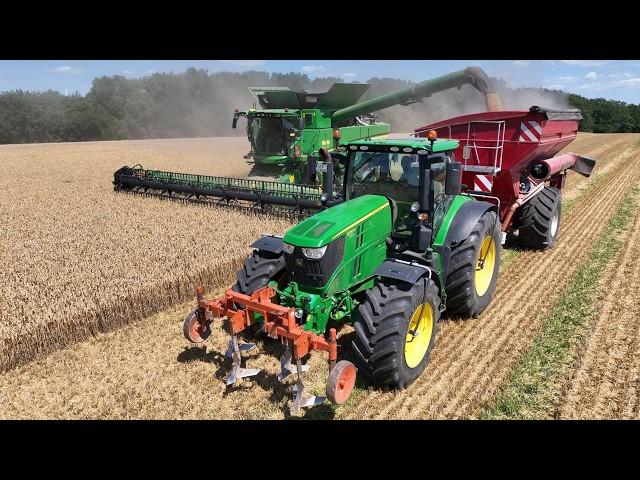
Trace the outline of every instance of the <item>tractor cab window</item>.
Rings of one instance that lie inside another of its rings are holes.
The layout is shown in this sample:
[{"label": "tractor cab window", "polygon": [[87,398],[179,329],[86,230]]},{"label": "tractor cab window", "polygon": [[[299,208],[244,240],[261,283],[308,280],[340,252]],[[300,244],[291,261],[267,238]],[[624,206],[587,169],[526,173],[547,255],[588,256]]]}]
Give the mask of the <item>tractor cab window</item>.
[{"label": "tractor cab window", "polygon": [[350,162],[351,175],[350,190],[350,198],[371,194],[383,195],[395,200],[416,202],[418,196],[419,184],[418,154],[400,156],[399,162],[395,155],[388,152],[367,152],[359,151],[354,154]]},{"label": "tractor cab window", "polygon": [[[417,216],[411,209],[412,204],[418,201],[420,181],[420,157],[416,154],[381,152],[356,151],[351,154],[349,165],[350,172],[347,188],[349,199],[369,194],[384,195],[392,200],[395,208],[394,236],[400,237],[409,235],[417,223]],[[445,188],[447,157],[443,155],[429,156],[434,203],[434,210],[436,215],[444,211],[446,198],[445,193]]]}]

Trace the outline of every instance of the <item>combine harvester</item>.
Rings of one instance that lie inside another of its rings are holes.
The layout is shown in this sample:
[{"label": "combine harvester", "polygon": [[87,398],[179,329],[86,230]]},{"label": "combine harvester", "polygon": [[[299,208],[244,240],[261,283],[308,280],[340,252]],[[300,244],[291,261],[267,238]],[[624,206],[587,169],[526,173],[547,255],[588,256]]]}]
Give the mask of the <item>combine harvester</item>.
[{"label": "combine harvester", "polygon": [[[441,312],[461,317],[476,317],[487,307],[495,291],[504,237],[518,229],[517,239],[524,245],[542,249],[552,247],[558,235],[560,220],[560,194],[569,168],[589,177],[595,161],[572,153],[554,156],[577,136],[579,111],[558,112],[533,107],[528,111],[506,111],[467,115],[417,129],[415,138],[400,140],[361,140],[343,143],[346,172],[341,197],[334,198],[331,191],[325,193],[323,209],[290,229],[284,237],[264,236],[251,245],[255,249],[237,275],[237,283],[219,299],[205,300],[203,287],[197,287],[197,307],[185,318],[183,332],[188,341],[201,344],[210,334],[214,319],[224,318],[224,327],[230,336],[227,356],[233,360],[227,386],[260,372],[243,364],[242,353],[256,346],[251,343],[241,343],[239,333],[254,334],[259,330],[282,343],[280,381],[293,372],[297,375],[291,412],[321,403],[325,399],[305,394],[304,376],[306,356],[313,350],[328,352],[329,369],[325,395],[335,404],[345,403],[353,389],[358,371],[350,360],[339,360],[336,328],[349,321],[356,329],[351,351],[360,371],[375,384],[405,389],[425,370],[436,338]],[[401,171],[393,171],[392,156],[400,156]],[[325,165],[332,165],[331,153],[320,150]]]},{"label": "combine harvester", "polygon": [[[316,94],[297,92],[281,87],[249,88],[263,108],[234,113],[233,129],[241,117],[247,117],[247,135],[252,148],[250,155],[254,161],[254,170],[261,179],[244,179],[147,170],[141,166],[123,167],[114,173],[114,190],[148,194],[185,200],[297,213],[303,217],[322,208],[322,194],[327,192],[331,183],[331,190],[340,190],[343,174],[344,156],[338,150],[341,143],[384,136],[390,132],[390,124],[377,122],[371,113],[396,105],[409,105],[435,93],[469,84],[482,93],[488,110],[501,110],[496,94],[490,91],[486,74],[477,66],[422,82],[416,85],[362,102],[356,103],[368,88],[368,84],[334,84],[326,93]],[[332,173],[327,174],[325,166],[317,161],[320,149],[334,153]],[[265,175],[274,180],[264,180]]]}]

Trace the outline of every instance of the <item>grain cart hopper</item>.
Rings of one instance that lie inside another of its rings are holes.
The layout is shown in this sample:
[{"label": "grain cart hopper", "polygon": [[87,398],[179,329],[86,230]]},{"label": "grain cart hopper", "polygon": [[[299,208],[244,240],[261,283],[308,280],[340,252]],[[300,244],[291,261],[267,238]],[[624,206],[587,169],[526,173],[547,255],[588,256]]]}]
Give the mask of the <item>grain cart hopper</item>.
[{"label": "grain cart hopper", "polygon": [[[246,117],[248,138],[252,148],[252,156],[261,179],[241,179],[148,170],[139,165],[134,167],[123,167],[114,173],[114,187],[116,191],[140,192],[202,202],[214,202],[247,207],[292,210],[305,215],[322,207],[321,199],[327,174],[326,163],[317,160],[320,149],[333,153],[333,171],[329,179],[339,191],[343,175],[344,156],[336,151],[341,143],[382,136],[390,133],[390,124],[376,122],[369,114],[396,105],[407,105],[444,90],[469,84],[482,93],[488,110],[500,109],[500,102],[495,93],[490,91],[486,74],[476,66],[422,82],[398,91],[356,103],[368,88],[367,84],[334,84],[326,93],[295,92],[283,87],[249,88],[262,108],[235,112],[233,119],[234,129],[239,118]],[[264,180],[265,174],[274,181]]]},{"label": "grain cart hopper", "polygon": [[495,203],[499,209],[503,239],[508,235],[525,247],[541,249],[553,247],[558,235],[561,212],[561,191],[565,183],[566,171],[570,169],[589,177],[596,160],[573,153],[557,154],[577,137],[578,121],[582,118],[579,110],[551,110],[533,106],[527,111],[504,111],[486,112],[453,118],[418,128],[415,132],[417,137],[425,137],[432,131],[438,136],[460,140],[454,156],[462,163],[462,183],[467,194]]}]

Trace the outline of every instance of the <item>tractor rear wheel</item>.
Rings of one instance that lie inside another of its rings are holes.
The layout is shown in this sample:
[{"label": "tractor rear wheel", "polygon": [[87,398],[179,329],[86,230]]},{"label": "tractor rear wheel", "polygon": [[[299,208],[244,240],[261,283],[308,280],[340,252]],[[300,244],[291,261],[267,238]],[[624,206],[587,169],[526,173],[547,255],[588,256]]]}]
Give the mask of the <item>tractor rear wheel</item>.
[{"label": "tractor rear wheel", "polygon": [[487,211],[478,221],[469,236],[461,243],[452,249],[446,278],[447,312],[455,316],[468,317],[477,317],[489,304],[495,290],[499,269],[501,253],[501,225],[495,211]]},{"label": "tractor rear wheel", "polygon": [[[242,268],[237,273],[237,282],[231,289],[245,295],[250,295],[255,291],[266,286],[269,282],[274,280],[280,282],[286,277],[286,268],[283,254],[278,255],[273,253],[259,250],[255,250],[252,255],[245,260]],[[246,332],[251,336],[254,334],[256,329],[247,329]]]},{"label": "tractor rear wheel", "polygon": [[518,241],[520,245],[533,249],[547,249],[553,247],[558,236],[561,213],[561,191],[554,187],[545,187],[541,192],[528,202],[518,209],[517,215],[514,227],[518,229]]},{"label": "tractor rear wheel", "polygon": [[428,362],[435,342],[440,314],[440,300],[437,286],[432,280],[422,279],[413,285],[402,282],[395,283],[384,278],[377,285],[365,292],[364,300],[360,304],[354,325],[356,336],[352,343],[356,363],[361,371],[377,385],[387,385],[397,388],[406,388],[422,373]]}]

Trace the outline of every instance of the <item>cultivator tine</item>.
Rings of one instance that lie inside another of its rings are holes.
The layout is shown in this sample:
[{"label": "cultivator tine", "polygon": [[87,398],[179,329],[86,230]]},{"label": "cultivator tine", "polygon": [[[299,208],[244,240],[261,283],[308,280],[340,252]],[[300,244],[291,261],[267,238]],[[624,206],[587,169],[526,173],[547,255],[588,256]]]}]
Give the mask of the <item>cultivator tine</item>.
[{"label": "cultivator tine", "polygon": [[294,415],[298,414],[302,408],[310,407],[322,404],[325,401],[325,397],[313,396],[305,396],[304,393],[305,388],[303,380],[303,367],[300,359],[296,359],[297,381],[293,388],[293,403],[290,409],[291,414]]},{"label": "cultivator tine", "polygon": [[251,377],[257,375],[262,369],[253,369],[241,367],[241,361],[242,359],[241,352],[250,350],[256,346],[250,343],[241,345],[238,344],[238,340],[236,335],[232,335],[227,352],[231,352],[230,356],[233,360],[231,371],[226,380],[226,385],[229,386],[235,384],[239,379]]},{"label": "cultivator tine", "polygon": [[[256,344],[252,343],[246,343],[242,344],[239,344],[238,347],[241,353],[250,351],[256,348]],[[226,351],[225,352],[225,357],[228,358],[232,358],[232,356],[234,348],[234,342],[233,340],[229,340],[228,346]]]},{"label": "cultivator tine", "polygon": [[[287,345],[280,359],[281,370],[277,378],[283,384],[288,376],[294,372],[297,367],[291,363],[292,355],[292,351],[290,345]],[[305,372],[309,370],[309,366],[305,364],[306,365],[301,365],[302,372]]]}]

